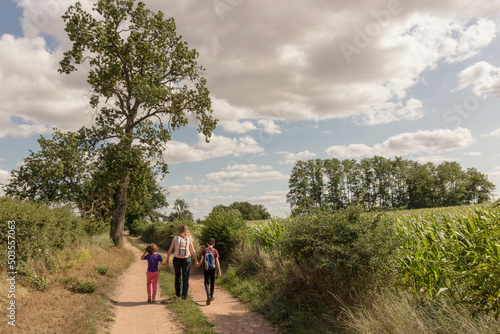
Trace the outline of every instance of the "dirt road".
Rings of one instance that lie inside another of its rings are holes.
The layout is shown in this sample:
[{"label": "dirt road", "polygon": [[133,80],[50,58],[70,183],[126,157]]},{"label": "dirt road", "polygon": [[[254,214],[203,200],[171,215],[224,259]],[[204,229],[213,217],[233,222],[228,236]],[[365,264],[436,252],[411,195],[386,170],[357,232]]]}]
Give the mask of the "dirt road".
[{"label": "dirt road", "polygon": [[120,284],[110,301],[115,308],[115,320],[108,331],[112,334],[145,333],[183,333],[182,326],[174,321],[174,317],[162,302],[168,297],[162,295],[158,286],[157,303],[147,303],[146,280],[146,274],[147,266],[145,262],[140,260],[142,252],[128,242],[126,238],[123,245],[134,252],[135,260],[125,272],[120,279]]},{"label": "dirt road", "polygon": [[[147,296],[145,283],[146,279],[146,265],[140,258],[142,252],[132,245],[124,238],[124,246],[134,251],[135,261],[123,275],[121,283],[111,301],[115,308],[115,321],[110,329],[110,333],[160,333],[168,329],[168,333],[182,333],[182,326],[174,321],[170,312],[161,301],[166,300],[167,296],[157,296],[157,304],[151,304],[146,301]],[[217,285],[214,294],[215,299],[210,306],[206,305],[206,296],[203,283],[203,274],[201,269],[196,269],[192,266],[190,278],[190,286],[189,290],[192,298],[198,305],[208,320],[214,324],[215,331],[220,334],[239,333],[257,333],[261,334],[278,333],[271,322],[267,321],[263,315],[250,311],[240,302]],[[133,241],[144,246],[147,244],[137,238],[131,237]],[[158,253],[165,257],[166,251],[160,248]]]}]

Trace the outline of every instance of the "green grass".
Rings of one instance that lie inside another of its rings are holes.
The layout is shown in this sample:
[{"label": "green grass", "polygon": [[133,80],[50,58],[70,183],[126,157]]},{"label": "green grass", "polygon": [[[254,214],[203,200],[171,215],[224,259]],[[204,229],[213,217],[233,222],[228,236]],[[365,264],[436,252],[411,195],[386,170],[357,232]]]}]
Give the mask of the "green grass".
[{"label": "green grass", "polygon": [[[176,316],[176,320],[184,325],[184,333],[201,333],[206,334],[215,333],[213,326],[204,315],[196,303],[188,296],[187,300],[183,300],[172,297],[166,304],[167,308],[171,310]],[[175,275],[168,272],[162,272],[159,278],[159,284],[163,293],[169,296],[175,296],[174,281]]]},{"label": "green grass", "polygon": [[[204,315],[196,303],[192,300],[190,296],[185,300],[182,300],[175,298],[175,292],[174,283],[175,275],[169,272],[162,270],[159,279],[159,285],[163,294],[172,297],[165,303],[167,308],[173,312],[176,321],[180,323],[184,326],[183,331],[185,333],[191,333],[210,334],[215,333],[213,326]],[[128,241],[134,246],[142,251],[145,249],[143,246],[133,241],[131,238],[127,237]]]}]

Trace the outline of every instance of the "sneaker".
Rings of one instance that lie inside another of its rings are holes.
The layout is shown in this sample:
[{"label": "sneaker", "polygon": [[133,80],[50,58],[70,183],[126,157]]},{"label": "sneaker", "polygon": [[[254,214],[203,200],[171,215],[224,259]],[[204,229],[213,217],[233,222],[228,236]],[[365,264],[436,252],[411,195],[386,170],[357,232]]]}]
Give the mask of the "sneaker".
[{"label": "sneaker", "polygon": [[152,300],[151,303],[155,303],[156,301],[157,300]]},{"label": "sneaker", "polygon": [[209,296],[207,299],[206,305],[210,305],[211,301],[211,299]]},{"label": "sneaker", "polygon": [[214,301],[215,298],[212,296],[210,297],[211,301]]},{"label": "sneaker", "polygon": [[148,302],[151,302],[151,296],[148,296]]}]

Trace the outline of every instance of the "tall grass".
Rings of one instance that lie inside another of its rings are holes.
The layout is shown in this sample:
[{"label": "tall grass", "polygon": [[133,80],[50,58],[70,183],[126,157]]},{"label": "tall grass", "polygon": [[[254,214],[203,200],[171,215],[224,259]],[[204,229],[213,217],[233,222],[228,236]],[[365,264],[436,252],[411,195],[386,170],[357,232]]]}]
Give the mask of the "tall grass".
[{"label": "tall grass", "polygon": [[372,300],[354,307],[344,308],[343,320],[348,333],[370,334],[374,333],[381,334],[397,333],[414,334],[440,334],[457,333],[480,334],[494,334],[500,332],[500,322],[492,316],[484,315],[473,317],[469,309],[465,306],[455,305],[449,300],[445,298],[430,303],[422,304],[420,300],[410,293],[393,290],[385,290],[374,295]]}]

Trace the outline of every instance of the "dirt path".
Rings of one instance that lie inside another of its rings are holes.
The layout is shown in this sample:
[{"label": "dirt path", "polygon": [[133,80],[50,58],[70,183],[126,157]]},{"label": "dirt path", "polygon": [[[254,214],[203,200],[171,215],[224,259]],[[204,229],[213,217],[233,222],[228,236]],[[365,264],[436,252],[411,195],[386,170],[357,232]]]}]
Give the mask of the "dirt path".
[{"label": "dirt path", "polygon": [[[220,334],[245,333],[251,334],[256,333],[261,334],[278,333],[272,323],[265,319],[263,315],[248,310],[243,304],[216,285],[214,293],[215,300],[210,305],[206,305],[206,295],[203,280],[203,272],[201,268],[195,270],[194,265],[191,268],[189,284],[189,291],[194,302],[198,304],[200,308],[209,321],[214,324],[216,332]],[[133,241],[144,246],[147,245],[142,240],[131,237]],[[162,255],[165,260],[167,251],[159,249],[158,253]],[[145,274],[141,272],[143,274],[145,281]]]},{"label": "dirt path", "polygon": [[134,251],[135,260],[131,265],[123,274],[120,283],[110,301],[114,306],[115,320],[112,324],[109,333],[114,334],[141,333],[183,333],[182,326],[174,322],[173,316],[162,302],[168,297],[162,295],[158,285],[157,302],[153,304],[147,302],[146,282],[146,274],[147,266],[146,261],[141,261],[140,259],[142,252],[128,242],[127,239],[124,239],[124,247]]},{"label": "dirt path", "polygon": [[261,314],[249,311],[242,303],[225,291],[216,285],[214,293],[215,300],[209,305],[206,305],[207,298],[204,286],[204,279],[202,270],[197,270],[190,275],[190,290],[192,298],[198,305],[210,322],[215,325],[215,331],[220,334],[239,333],[263,334],[272,333],[279,333],[274,328],[273,324],[270,322]]}]

